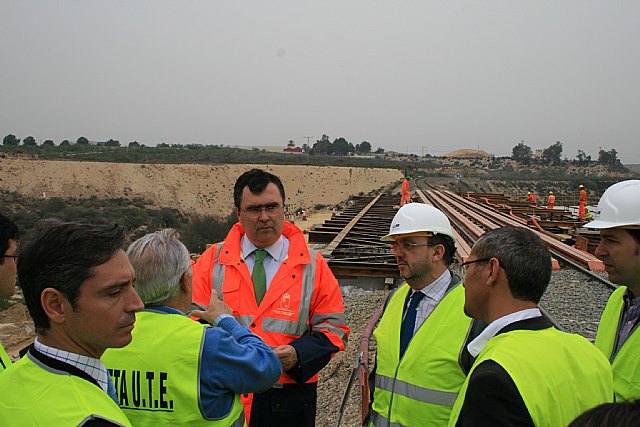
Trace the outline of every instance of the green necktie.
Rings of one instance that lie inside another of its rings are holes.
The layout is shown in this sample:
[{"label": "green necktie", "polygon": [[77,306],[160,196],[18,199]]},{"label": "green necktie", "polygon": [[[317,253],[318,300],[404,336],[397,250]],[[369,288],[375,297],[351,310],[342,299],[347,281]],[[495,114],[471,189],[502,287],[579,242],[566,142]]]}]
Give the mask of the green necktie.
[{"label": "green necktie", "polygon": [[255,254],[255,263],[252,274],[252,279],[257,303],[259,307],[266,291],[266,274],[264,266],[264,260],[268,253],[265,249],[258,249],[254,252]]}]

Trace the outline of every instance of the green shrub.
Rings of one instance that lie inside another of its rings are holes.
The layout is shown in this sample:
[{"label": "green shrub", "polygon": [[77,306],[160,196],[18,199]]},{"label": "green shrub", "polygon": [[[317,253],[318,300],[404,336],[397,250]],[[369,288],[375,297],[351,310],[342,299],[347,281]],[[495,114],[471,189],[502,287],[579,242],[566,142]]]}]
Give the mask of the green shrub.
[{"label": "green shrub", "polygon": [[236,221],[235,213],[221,220],[211,216],[183,215],[175,208],[159,208],[149,201],[141,198],[130,200],[124,198],[110,199],[99,199],[95,197],[84,199],[71,198],[66,200],[55,198],[44,200],[22,196],[16,193],[0,192],[0,197],[3,201],[3,213],[9,217],[19,226],[21,235],[25,236],[39,220],[52,217],[65,221],[74,221],[86,223],[101,224],[117,223],[125,227],[131,241],[141,237],[145,234],[165,228],[174,228],[181,234],[183,242],[191,252],[201,253],[208,243],[214,243],[222,240]]}]

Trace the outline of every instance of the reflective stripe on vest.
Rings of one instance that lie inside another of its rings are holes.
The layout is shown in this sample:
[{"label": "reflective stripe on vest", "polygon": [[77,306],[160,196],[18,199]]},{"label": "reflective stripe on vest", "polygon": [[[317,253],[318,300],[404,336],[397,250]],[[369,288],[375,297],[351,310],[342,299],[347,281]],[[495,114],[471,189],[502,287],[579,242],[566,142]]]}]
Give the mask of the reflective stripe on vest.
[{"label": "reflective stripe on vest", "polygon": [[[309,332],[310,328],[306,321],[309,317],[310,305],[314,289],[314,282],[316,267],[316,251],[309,249],[311,262],[303,266],[302,282],[302,286],[300,298],[300,304],[296,321],[291,321],[274,318],[264,317],[262,323],[262,330],[266,332],[270,332],[301,336]],[[219,258],[224,242],[220,242],[217,248],[212,271],[212,289],[216,289],[219,295],[223,295],[222,288],[224,280],[224,265],[219,263]],[[343,313],[331,314],[316,315],[312,317],[312,324],[317,317],[319,321],[326,321],[332,319],[341,319],[341,324],[345,324],[345,318]],[[321,327],[339,335],[343,341],[346,341],[346,335],[344,331],[331,325],[316,325],[315,329]],[[236,320],[242,325],[248,327],[253,323],[253,316],[236,316]]]},{"label": "reflective stripe on vest", "polygon": [[232,423],[230,427],[241,427],[246,426],[245,422],[245,418],[244,411],[243,411],[240,416],[236,421]]},{"label": "reflective stripe on vest", "polygon": [[421,387],[399,380],[395,380],[392,378],[377,374],[376,373],[375,382],[375,387],[422,402],[448,406],[452,406],[454,403],[458,394],[457,392],[445,392]]},{"label": "reflective stripe on vest", "polygon": [[385,417],[379,414],[372,410],[371,415],[371,424],[376,427],[410,427],[408,426],[402,425],[404,424],[393,422],[395,423],[390,423],[388,418]]},{"label": "reflective stripe on vest", "polygon": [[401,360],[399,341],[404,303],[410,291],[409,285],[405,284],[399,288],[390,299],[378,326],[374,332],[374,336],[378,342],[376,380],[372,409],[393,425],[418,425],[429,419],[429,425],[443,425],[447,423],[455,397],[464,382],[465,376],[458,362],[459,355],[464,345],[472,320],[464,314],[464,288],[457,282],[450,289],[415,334]]},{"label": "reflective stripe on vest", "polygon": [[217,247],[214,263],[214,266],[212,272],[212,289],[215,289],[218,293],[218,295],[222,295],[222,286],[224,279],[224,268],[225,266],[218,263],[219,258],[224,242],[220,242]]},{"label": "reflective stripe on vest", "polygon": [[464,288],[457,282],[448,292],[416,332],[401,360],[399,354],[399,340],[404,304],[411,288],[406,284],[399,288],[389,300],[387,307],[374,334],[378,344],[377,357],[376,385],[372,410],[378,414],[381,425],[443,425],[447,423],[456,396],[465,379],[465,375],[458,362],[460,352],[463,347],[471,325],[471,319],[464,314]]},{"label": "reflective stripe on vest", "polygon": [[314,329],[325,329],[339,336],[346,348],[348,337],[344,330],[335,326],[335,324],[346,325],[346,319],[345,315],[342,311],[341,313],[328,313],[318,314],[312,315],[311,320],[311,324],[314,325]]}]

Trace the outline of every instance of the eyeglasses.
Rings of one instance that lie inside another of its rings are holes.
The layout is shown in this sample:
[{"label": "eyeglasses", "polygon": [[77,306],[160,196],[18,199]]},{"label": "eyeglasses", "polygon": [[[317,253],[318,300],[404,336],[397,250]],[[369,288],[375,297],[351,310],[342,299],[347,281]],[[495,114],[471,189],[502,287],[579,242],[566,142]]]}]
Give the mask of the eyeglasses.
[{"label": "eyeglasses", "polygon": [[394,242],[389,244],[392,251],[394,251],[398,249],[398,248],[404,250],[410,250],[414,249],[418,247],[426,247],[435,246],[438,244],[424,243],[402,242]]},{"label": "eyeglasses", "polygon": [[264,212],[268,215],[273,215],[284,207],[278,204],[268,204],[270,205],[254,206],[250,206],[240,210],[248,214],[246,215],[258,217]]},{"label": "eyeglasses", "polygon": [[490,260],[493,258],[481,258],[483,259],[479,259],[468,261],[461,263],[461,266],[466,269],[468,269],[468,266],[471,264],[479,262],[485,262]]},{"label": "eyeglasses", "polygon": [[18,256],[16,255],[1,255],[1,257],[6,258],[13,258],[14,262],[17,262],[18,258]]}]

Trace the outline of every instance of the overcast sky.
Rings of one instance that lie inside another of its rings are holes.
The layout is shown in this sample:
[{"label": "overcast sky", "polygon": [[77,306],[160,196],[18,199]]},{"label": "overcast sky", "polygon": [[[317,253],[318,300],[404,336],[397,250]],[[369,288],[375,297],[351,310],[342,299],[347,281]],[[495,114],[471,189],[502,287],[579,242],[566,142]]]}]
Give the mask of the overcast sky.
[{"label": "overcast sky", "polygon": [[497,155],[510,155],[512,147],[522,140],[535,150],[562,140],[565,157],[574,159],[579,148],[596,159],[599,148],[617,150],[623,163],[640,163],[640,1],[547,0],[523,1],[403,1],[347,0],[335,1],[275,0],[137,1],[0,0],[0,138],[11,132],[21,139],[31,134],[38,140],[75,140],[81,135],[93,140],[117,139],[125,145],[134,140],[150,146],[163,142],[263,146],[283,146],[291,139],[301,146],[311,136],[310,145],[326,133],[332,140],[342,136],[355,145],[367,139],[374,148],[438,155],[460,148],[479,148]]}]

